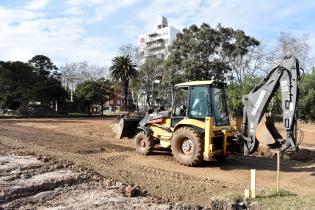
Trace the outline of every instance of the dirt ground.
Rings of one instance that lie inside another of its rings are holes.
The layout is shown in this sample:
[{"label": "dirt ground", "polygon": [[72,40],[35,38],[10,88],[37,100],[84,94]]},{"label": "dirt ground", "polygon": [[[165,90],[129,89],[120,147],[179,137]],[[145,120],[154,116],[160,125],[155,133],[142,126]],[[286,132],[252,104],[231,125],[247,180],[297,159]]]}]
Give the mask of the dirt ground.
[{"label": "dirt ground", "polygon": [[[202,166],[193,168],[183,166],[174,161],[170,151],[157,148],[151,156],[141,156],[136,154],[134,150],[133,141],[129,139],[115,140],[110,127],[112,118],[87,119],[89,118],[75,119],[59,118],[57,119],[14,119],[0,120],[0,147],[11,147],[12,151],[28,151],[38,155],[46,155],[58,158],[63,161],[69,161],[78,166],[83,166],[103,176],[125,183],[130,183],[138,185],[152,196],[158,196],[171,201],[177,201],[207,207],[211,205],[212,197],[232,192],[243,192],[245,188],[249,188],[250,169],[256,168],[257,191],[262,191],[275,188],[276,184],[276,160],[262,157],[229,156],[224,162],[211,161],[205,162]],[[308,159],[303,161],[289,160],[281,160],[281,188],[285,189],[300,196],[306,196],[315,197],[315,160],[312,155],[315,153],[302,150],[300,154],[308,154]],[[315,125],[303,124],[304,138],[302,145],[310,149],[315,148]]]},{"label": "dirt ground", "polygon": [[62,161],[56,161],[52,158],[30,155],[15,155],[5,154],[1,150],[0,161],[0,184],[1,188],[0,203],[0,209],[150,209],[181,209],[190,207],[184,206],[178,203],[163,202],[162,200],[156,198],[145,196],[144,192],[137,186],[126,185],[108,178],[106,179],[93,173],[74,166],[68,163],[62,165]]}]

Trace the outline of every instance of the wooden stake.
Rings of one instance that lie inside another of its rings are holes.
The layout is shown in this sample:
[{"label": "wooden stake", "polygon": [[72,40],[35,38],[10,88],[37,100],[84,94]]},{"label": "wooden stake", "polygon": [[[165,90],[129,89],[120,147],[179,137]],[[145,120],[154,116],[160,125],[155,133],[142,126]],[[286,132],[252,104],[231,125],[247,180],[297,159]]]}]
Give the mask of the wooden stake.
[{"label": "wooden stake", "polygon": [[277,156],[277,176],[276,180],[277,188],[277,194],[279,194],[279,182],[280,168],[280,151],[278,151],[276,152]]},{"label": "wooden stake", "polygon": [[255,193],[256,189],[256,171],[255,169],[251,169],[251,198],[255,198],[256,196],[256,191]]}]

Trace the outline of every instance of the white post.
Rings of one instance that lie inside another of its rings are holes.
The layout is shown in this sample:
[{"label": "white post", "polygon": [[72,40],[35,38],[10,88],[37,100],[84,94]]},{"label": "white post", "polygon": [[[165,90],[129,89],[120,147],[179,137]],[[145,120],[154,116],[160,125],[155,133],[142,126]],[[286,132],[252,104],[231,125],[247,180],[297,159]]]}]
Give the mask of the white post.
[{"label": "white post", "polygon": [[256,196],[256,171],[255,169],[251,169],[251,198],[255,198]]},{"label": "white post", "polygon": [[71,87],[70,92],[70,101],[73,102],[73,91]]},{"label": "white post", "polygon": [[244,192],[244,198],[247,199],[250,197],[250,193],[249,189],[245,189]]},{"label": "white post", "polygon": [[280,151],[278,151],[276,152],[277,156],[277,171],[276,175],[277,173],[276,177],[277,175],[276,180],[277,190],[277,194],[279,194],[279,180],[280,176],[279,178],[280,174]]}]

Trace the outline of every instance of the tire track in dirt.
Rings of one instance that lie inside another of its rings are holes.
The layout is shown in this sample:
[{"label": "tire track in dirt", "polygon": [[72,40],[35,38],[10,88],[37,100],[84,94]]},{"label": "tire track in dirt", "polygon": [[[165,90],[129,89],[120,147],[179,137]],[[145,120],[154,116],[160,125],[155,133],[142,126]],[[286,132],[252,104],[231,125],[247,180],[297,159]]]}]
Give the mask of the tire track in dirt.
[{"label": "tire track in dirt", "polygon": [[[46,121],[42,125],[39,120],[35,122],[24,122],[23,126],[19,123],[13,123],[1,122],[0,129],[0,142],[5,142],[5,145],[14,145],[15,148],[23,148],[29,151],[33,151],[37,154],[50,155],[75,164],[81,167],[89,168],[103,176],[110,177],[123,182],[138,184],[143,188],[147,190],[150,194],[176,200],[181,200],[190,203],[204,206],[208,206],[210,197],[226,192],[242,192],[244,188],[248,187],[249,171],[252,167],[257,169],[257,185],[262,189],[273,187],[274,179],[274,166],[275,161],[257,157],[250,157],[246,160],[240,157],[236,157],[228,158],[224,163],[214,162],[206,163],[200,167],[196,168],[191,168],[182,166],[175,162],[169,151],[156,149],[152,155],[147,157],[140,156],[135,153],[132,142],[128,140],[114,140],[108,128],[110,122],[104,120],[103,124],[99,121],[95,122],[91,120],[81,120],[79,124],[71,128],[71,124],[67,122],[68,128],[62,128],[66,125],[61,122],[59,126],[56,119],[53,122],[54,130],[49,129],[51,122]],[[282,186],[297,193],[305,193],[301,195],[314,195],[314,171],[315,165],[311,163],[302,164],[284,160],[281,164],[282,174]],[[7,136],[8,140],[3,140],[2,136]],[[17,140],[12,140],[13,136]],[[90,132],[94,135],[89,136]]]},{"label": "tire track in dirt", "polygon": [[157,196],[161,196],[175,200],[181,200],[195,204],[209,205],[211,196],[216,194],[219,192],[227,192],[233,190],[242,190],[238,185],[211,179],[204,179],[198,178],[181,173],[163,170],[152,167],[134,164],[128,161],[129,155],[123,155],[115,154],[109,157],[106,157],[102,154],[95,154],[87,157],[89,160],[97,162],[97,166],[101,162],[110,176],[123,180],[129,180],[136,184],[138,184],[152,194]]},{"label": "tire track in dirt", "polygon": [[[92,171],[88,171],[74,165],[68,166],[58,159],[51,157],[36,155],[23,154],[23,152],[14,150],[10,146],[0,145],[4,149],[0,151],[0,174],[4,171],[11,170],[12,173],[6,177],[0,177],[0,185],[1,189],[0,198],[0,209],[76,209],[80,210],[91,209],[165,209],[172,209],[176,210],[189,209],[195,209],[191,206],[180,203],[173,203],[157,198],[148,196],[143,192],[139,186],[131,186],[126,183],[118,182],[112,179],[105,179]],[[20,154],[11,155],[10,150]],[[36,169],[32,166],[38,166]]]},{"label": "tire track in dirt", "polygon": [[233,184],[224,182],[217,180],[208,180],[202,179],[176,172],[172,172],[151,167],[136,164],[128,162],[128,157],[136,154],[126,151],[123,155],[121,152],[82,154],[70,152],[61,152],[52,148],[29,143],[26,139],[12,139],[9,137],[2,137],[0,142],[6,145],[14,145],[18,148],[22,148],[38,154],[53,156],[68,161],[85,168],[91,169],[103,176],[110,177],[119,181],[137,184],[146,190],[152,195],[170,199],[174,201],[179,201],[206,206],[210,206],[211,202],[210,198],[218,192],[226,192],[239,189],[239,187]]},{"label": "tire track in dirt", "polygon": [[236,189],[241,187],[238,185],[212,179],[202,179],[191,176],[186,175],[182,173],[166,171],[167,170],[158,169],[153,167],[149,167],[141,165],[137,165],[129,162],[125,159],[129,156],[125,155],[120,155],[122,156],[115,156],[104,159],[104,163],[106,164],[115,166],[120,165],[121,168],[131,167],[136,170],[131,171],[138,175],[146,176],[146,177],[150,178],[159,176],[161,178],[170,181],[179,182],[177,183],[182,183],[183,181],[196,184],[205,184],[206,181],[209,186],[217,185],[222,186],[229,186],[229,188],[233,188]]}]

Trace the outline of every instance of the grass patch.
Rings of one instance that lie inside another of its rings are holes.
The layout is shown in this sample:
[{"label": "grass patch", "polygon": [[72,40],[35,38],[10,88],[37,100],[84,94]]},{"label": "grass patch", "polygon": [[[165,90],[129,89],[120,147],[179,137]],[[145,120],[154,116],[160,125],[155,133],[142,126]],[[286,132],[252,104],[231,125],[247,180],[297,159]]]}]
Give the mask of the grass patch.
[{"label": "grass patch", "polygon": [[242,193],[236,192],[230,192],[228,193],[220,196],[221,198],[224,197],[229,201],[236,203],[242,202],[246,201],[244,199],[244,195]]},{"label": "grass patch", "polygon": [[88,116],[88,114],[84,113],[68,113],[69,116]]},{"label": "grass patch", "polygon": [[265,209],[270,209],[289,210],[293,210],[297,209],[302,210],[308,210],[315,209],[315,198],[310,196],[299,196],[286,190],[281,189],[278,194],[275,189],[273,190],[260,192],[257,196],[256,199],[257,204]]},{"label": "grass patch", "polygon": [[309,196],[300,196],[286,190],[282,189],[277,194],[276,190],[272,189],[272,190],[258,192],[255,199],[244,199],[244,194],[239,192],[231,192],[219,195],[217,199],[223,200],[223,199],[233,203],[244,203],[249,206],[254,207],[251,209],[256,209],[279,210],[297,210],[295,209],[304,210],[310,210],[315,209],[315,197]]}]

